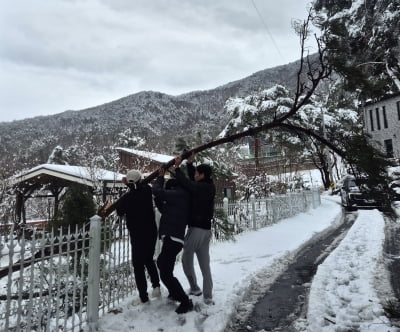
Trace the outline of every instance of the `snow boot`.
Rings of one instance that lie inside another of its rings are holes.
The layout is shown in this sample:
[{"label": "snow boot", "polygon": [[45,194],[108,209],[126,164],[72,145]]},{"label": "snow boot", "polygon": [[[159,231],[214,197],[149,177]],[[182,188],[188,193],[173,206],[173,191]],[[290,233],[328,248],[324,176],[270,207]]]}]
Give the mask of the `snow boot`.
[{"label": "snow boot", "polygon": [[177,314],[181,314],[186,313],[193,310],[193,305],[192,300],[189,299],[188,302],[181,302],[181,303],[177,308],[175,311]]},{"label": "snow boot", "polygon": [[160,287],[155,287],[152,292],[152,298],[160,298],[161,296],[161,294]]}]

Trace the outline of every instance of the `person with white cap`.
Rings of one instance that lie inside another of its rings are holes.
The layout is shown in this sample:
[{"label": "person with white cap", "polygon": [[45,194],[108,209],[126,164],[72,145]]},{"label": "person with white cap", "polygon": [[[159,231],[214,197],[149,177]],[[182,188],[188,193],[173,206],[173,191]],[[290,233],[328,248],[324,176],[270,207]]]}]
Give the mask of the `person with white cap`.
[{"label": "person with white cap", "polygon": [[152,191],[150,185],[141,183],[142,175],[139,170],[129,170],[126,175],[125,183],[129,188],[129,192],[120,199],[116,207],[117,214],[121,216],[125,215],[127,228],[129,232],[132,250],[132,262],[136,284],[141,302],[145,303],[149,301],[145,271],[145,267],[150,277],[153,288],[152,297],[160,297],[160,280],[157,268],[153,258],[155,250],[155,246],[157,238],[157,229],[152,197]]}]

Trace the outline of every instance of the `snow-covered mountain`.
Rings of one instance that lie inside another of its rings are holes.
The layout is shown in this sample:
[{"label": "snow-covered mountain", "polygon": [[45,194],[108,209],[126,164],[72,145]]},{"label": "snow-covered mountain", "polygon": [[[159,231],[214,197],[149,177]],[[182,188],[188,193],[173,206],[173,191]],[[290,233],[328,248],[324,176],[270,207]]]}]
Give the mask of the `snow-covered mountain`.
[{"label": "snow-covered mountain", "polygon": [[275,84],[282,84],[293,90],[296,83],[298,67],[298,61],[288,64],[256,72],[250,76],[210,90],[202,91],[196,91],[176,96],[150,91],[139,92],[105,104],[78,111],[67,111],[49,116],[41,116],[17,121],[0,123],[0,149],[2,163],[17,169],[45,162],[55,146],[59,145],[66,148],[90,137],[92,143],[97,147],[113,145],[118,134],[129,127],[135,135],[144,137],[149,144],[155,146],[160,150],[167,150],[174,146],[176,137],[193,136],[198,130],[207,135],[216,136],[226,124],[228,119],[223,110],[223,106],[228,97],[239,96],[245,96],[256,90],[270,87]]}]

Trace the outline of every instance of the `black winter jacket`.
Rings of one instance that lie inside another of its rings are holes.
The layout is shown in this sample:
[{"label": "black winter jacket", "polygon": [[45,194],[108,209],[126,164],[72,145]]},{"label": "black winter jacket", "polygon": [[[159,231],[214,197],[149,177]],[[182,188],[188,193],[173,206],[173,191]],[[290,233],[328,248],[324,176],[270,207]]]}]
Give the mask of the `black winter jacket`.
[{"label": "black winter jacket", "polygon": [[159,237],[166,236],[172,236],[184,240],[185,231],[187,225],[190,207],[190,195],[180,186],[170,190],[163,189],[164,177],[159,176],[153,185],[152,188],[155,199],[156,205],[161,214],[159,230]]},{"label": "black winter jacket", "polygon": [[151,187],[147,184],[143,185],[139,184],[136,189],[132,188],[129,192],[122,196],[118,202],[116,208],[117,214],[120,216],[126,215],[126,224],[132,238],[142,240],[146,240],[146,238],[157,234],[157,226],[156,226]]},{"label": "black winter jacket", "polygon": [[179,184],[191,194],[191,207],[189,221],[188,223],[189,227],[197,227],[205,229],[211,229],[211,221],[213,217],[214,209],[214,200],[216,192],[216,189],[212,179],[205,179],[198,181],[194,181],[195,167],[188,162],[187,167],[189,179],[183,173],[180,168],[176,168],[176,178]]}]

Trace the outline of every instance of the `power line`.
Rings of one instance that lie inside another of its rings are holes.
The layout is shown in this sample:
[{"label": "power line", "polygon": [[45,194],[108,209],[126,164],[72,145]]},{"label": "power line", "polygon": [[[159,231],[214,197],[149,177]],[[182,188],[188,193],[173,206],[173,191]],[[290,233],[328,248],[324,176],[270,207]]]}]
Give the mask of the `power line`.
[{"label": "power line", "polygon": [[267,25],[261,14],[254,1],[255,0],[251,0],[252,3],[262,23],[274,45],[277,51],[284,62],[287,62],[285,58],[280,51],[280,50]]}]

